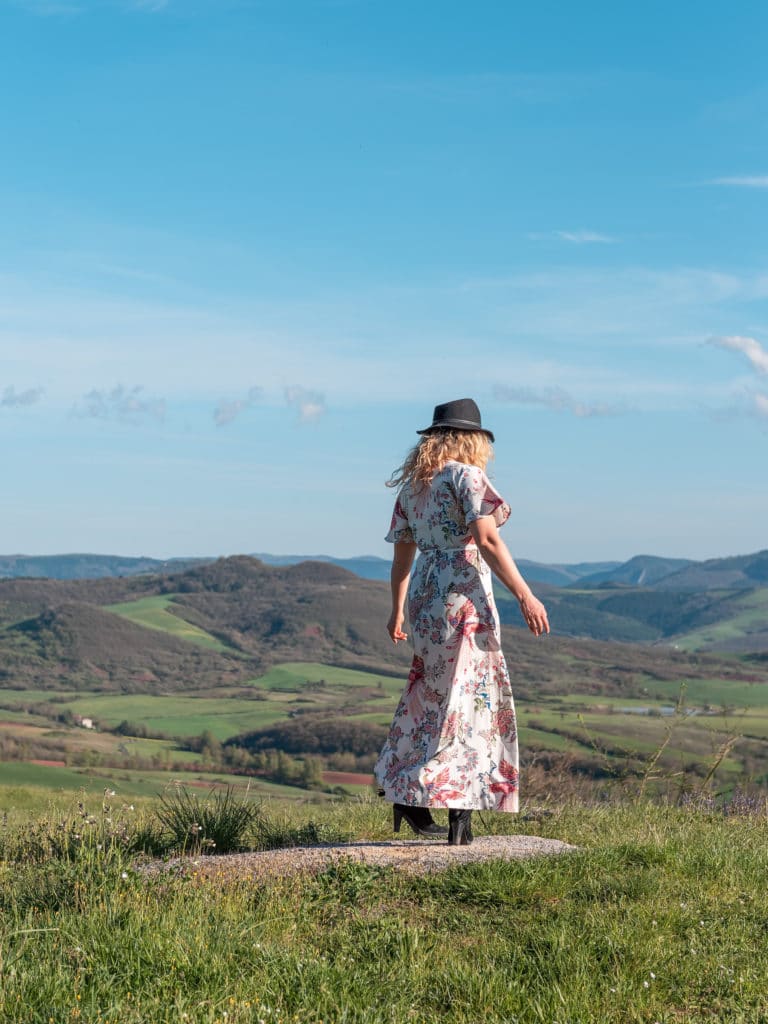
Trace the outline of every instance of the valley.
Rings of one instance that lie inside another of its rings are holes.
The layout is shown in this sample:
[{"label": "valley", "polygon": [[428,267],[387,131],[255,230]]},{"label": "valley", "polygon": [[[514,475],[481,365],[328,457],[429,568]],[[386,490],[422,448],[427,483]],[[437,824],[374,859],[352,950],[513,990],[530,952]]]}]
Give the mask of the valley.
[{"label": "valley", "polygon": [[[97,790],[119,781],[127,794],[153,790],[173,780],[199,784],[227,780],[259,793],[325,800],[364,787],[408,672],[409,651],[391,646],[382,627],[388,612],[388,586],[324,562],[271,566],[243,555],[167,574],[75,581],[17,579],[0,581],[0,784],[79,785]],[[662,746],[654,774],[702,779],[718,757],[718,785],[768,780],[768,657],[762,649],[736,654],[728,646],[762,634],[767,590],[659,592],[602,581],[593,586],[536,587],[550,606],[554,635],[536,640],[515,624],[516,607],[499,596],[505,652],[512,671],[524,765],[598,786],[640,778]],[[624,631],[626,642],[562,635],[564,625],[576,629],[580,617],[609,634]],[[724,653],[699,649],[720,643]]]}]

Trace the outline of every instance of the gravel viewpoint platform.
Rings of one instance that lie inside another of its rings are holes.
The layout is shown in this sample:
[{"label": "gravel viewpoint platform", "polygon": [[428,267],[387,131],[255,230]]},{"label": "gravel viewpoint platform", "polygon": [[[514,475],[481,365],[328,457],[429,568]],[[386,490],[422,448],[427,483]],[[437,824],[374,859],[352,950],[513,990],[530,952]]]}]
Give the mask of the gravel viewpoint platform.
[{"label": "gravel viewpoint platform", "polygon": [[410,874],[423,874],[439,871],[456,865],[493,860],[515,860],[533,857],[558,855],[574,851],[579,848],[558,840],[528,835],[508,836],[479,836],[468,846],[449,846],[445,840],[419,840],[367,841],[299,847],[289,847],[268,851],[225,855],[176,858],[162,864],[154,864],[148,869],[154,872],[171,870],[204,879],[252,879],[277,878],[306,873],[317,873],[343,861],[394,868]]}]

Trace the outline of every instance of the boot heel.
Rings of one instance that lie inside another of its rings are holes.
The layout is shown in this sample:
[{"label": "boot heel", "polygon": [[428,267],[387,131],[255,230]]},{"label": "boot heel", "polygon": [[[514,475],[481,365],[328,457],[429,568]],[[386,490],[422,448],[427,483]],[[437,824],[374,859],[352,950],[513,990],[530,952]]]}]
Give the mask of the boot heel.
[{"label": "boot heel", "polygon": [[449,824],[448,845],[468,845],[473,841],[473,837],[471,829],[471,810],[467,809],[449,809]]},{"label": "boot heel", "polygon": [[444,826],[437,825],[432,819],[429,809],[422,807],[415,807],[408,805],[394,803],[393,808],[393,828],[395,833],[399,832],[402,819],[404,819],[416,835],[427,838],[432,838],[446,835],[448,831]]}]

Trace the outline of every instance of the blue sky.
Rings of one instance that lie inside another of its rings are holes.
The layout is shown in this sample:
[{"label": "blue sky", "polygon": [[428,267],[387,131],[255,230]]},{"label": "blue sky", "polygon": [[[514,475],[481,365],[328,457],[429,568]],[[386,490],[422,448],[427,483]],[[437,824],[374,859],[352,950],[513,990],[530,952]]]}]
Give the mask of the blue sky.
[{"label": "blue sky", "polygon": [[767,6],[747,1],[728,12],[714,1],[633,5],[419,0],[0,0],[0,475],[0,552],[94,551],[167,556],[245,552],[383,554],[392,496],[382,485],[439,402],[472,394],[498,438],[492,476],[514,511],[504,535],[515,555],[551,562],[627,558],[639,552],[704,559],[768,546],[768,135]]}]

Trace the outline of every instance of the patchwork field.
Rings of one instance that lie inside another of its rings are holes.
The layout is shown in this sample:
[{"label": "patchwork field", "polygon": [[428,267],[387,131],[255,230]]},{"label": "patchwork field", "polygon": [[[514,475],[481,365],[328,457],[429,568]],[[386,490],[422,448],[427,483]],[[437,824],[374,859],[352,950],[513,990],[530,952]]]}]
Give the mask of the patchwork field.
[{"label": "patchwork field", "polygon": [[[219,742],[279,725],[289,730],[312,721],[343,720],[385,726],[391,719],[404,679],[310,662],[285,662],[240,686],[213,692],[168,695],[61,692],[0,690],[0,742],[10,737],[30,750],[28,760],[60,760],[66,767],[11,763],[0,765],[0,785],[37,785],[96,792],[119,779],[122,794],[137,797],[154,794],[172,779],[197,782],[234,777],[205,771],[208,762],[198,750],[186,749],[190,741],[207,733]],[[525,692],[517,700],[521,747],[525,761],[556,757],[560,765],[573,761],[574,770],[610,777],[643,770],[661,746],[666,746],[657,768],[669,774],[686,770],[702,775],[719,755],[718,781],[722,786],[768,778],[768,684],[720,678],[701,678],[684,681],[641,676],[633,679],[631,695],[580,693],[574,678],[550,678],[536,698]],[[254,793],[308,795],[301,785],[281,786],[251,779]],[[51,715],[93,718],[97,725],[95,731],[51,719]],[[110,731],[127,722],[137,732],[144,728],[151,736],[123,735]],[[563,660],[580,672],[585,668],[564,651]],[[684,706],[674,713],[683,682]],[[357,784],[342,787],[349,793],[360,791]],[[718,755],[726,740],[733,749]]]},{"label": "patchwork field", "polygon": [[167,633],[203,647],[221,652],[228,651],[227,647],[209,633],[167,610],[176,596],[172,594],[147,597],[132,601],[104,606],[104,610],[112,612],[136,624]]},{"label": "patchwork field", "polygon": [[[369,773],[407,676],[409,651],[389,645],[381,625],[389,605],[385,587],[316,562],[275,570],[247,558],[233,558],[170,577],[77,582],[15,580],[3,584],[0,605],[0,760],[15,765],[36,761],[34,780],[65,769],[61,785],[80,785],[95,772],[102,783],[116,772],[141,791],[188,773],[193,780],[209,771],[258,777],[258,785],[289,783],[294,796],[359,786],[337,780]],[[556,635],[539,640],[507,624],[501,628],[517,704],[524,771],[559,772],[602,786],[606,779],[638,778],[651,770],[670,779],[685,773],[702,780],[716,762],[721,785],[768,780],[768,658],[760,653],[720,656],[683,650],[683,632],[659,645],[607,642]],[[723,604],[727,609],[691,646],[708,645],[717,631],[723,642],[760,630],[768,589],[697,594],[656,593],[619,586],[558,592],[551,602],[554,624],[567,615],[603,616],[608,633],[621,619],[631,636],[657,637],[659,608],[682,624],[698,601],[697,623]]]}]

